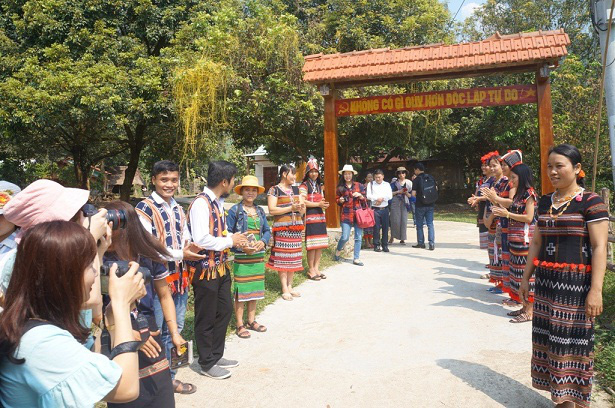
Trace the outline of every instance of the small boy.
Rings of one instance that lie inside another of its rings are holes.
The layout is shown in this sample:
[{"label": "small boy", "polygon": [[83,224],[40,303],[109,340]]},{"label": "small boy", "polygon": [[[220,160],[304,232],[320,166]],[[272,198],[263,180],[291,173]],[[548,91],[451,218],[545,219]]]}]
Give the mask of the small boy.
[{"label": "small boy", "polygon": [[[179,186],[179,166],[171,161],[163,160],[154,164],[151,176],[151,182],[156,190],[149,197],[137,204],[136,209],[143,227],[161,241],[171,254],[173,259],[168,262],[169,276],[166,278],[172,293],[176,310],[176,323],[179,331],[171,334],[164,319],[160,302],[157,295],[154,300],[155,315],[158,327],[162,330],[161,336],[167,358],[169,358],[173,345],[172,337],[179,335],[184,325],[189,292],[189,285],[188,274],[183,265],[183,260],[199,260],[205,257],[197,254],[202,249],[193,243],[187,244],[190,240],[190,235],[186,226],[186,218],[182,207],[175,201],[174,196]],[[197,390],[195,386],[174,379],[177,370],[171,370],[175,393],[192,394]]]}]

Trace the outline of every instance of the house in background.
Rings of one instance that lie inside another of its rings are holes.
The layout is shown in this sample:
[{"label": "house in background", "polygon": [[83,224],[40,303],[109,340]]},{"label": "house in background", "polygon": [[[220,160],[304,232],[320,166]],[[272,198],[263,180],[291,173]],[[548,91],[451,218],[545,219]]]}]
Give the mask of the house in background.
[{"label": "house in background", "polygon": [[278,171],[279,167],[268,159],[265,147],[261,145],[257,150],[252,153],[244,155],[247,159],[247,167],[249,172],[254,166],[254,174],[257,178],[260,184],[265,187],[265,191],[266,191],[277,183]]},{"label": "house in background", "polygon": [[[107,177],[105,181],[104,190],[106,192],[111,192],[117,194],[119,194],[124,181],[125,175],[125,171],[127,168],[127,166],[110,166],[105,168],[107,173]],[[138,168],[133,179],[133,192],[142,191],[146,184]]]}]

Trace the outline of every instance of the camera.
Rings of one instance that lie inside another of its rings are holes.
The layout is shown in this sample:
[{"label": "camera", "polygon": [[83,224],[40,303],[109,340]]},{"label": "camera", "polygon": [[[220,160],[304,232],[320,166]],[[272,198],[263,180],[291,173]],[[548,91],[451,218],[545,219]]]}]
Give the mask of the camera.
[{"label": "camera", "polygon": [[[107,210],[106,218],[108,222],[112,223],[112,230],[123,229],[126,227],[126,214],[124,210]],[[85,217],[90,217],[96,214],[98,210],[94,205],[87,203],[81,208],[81,211]]]},{"label": "camera", "polygon": [[[128,261],[106,261],[100,266],[101,289],[102,294],[108,294],[109,274],[113,264],[117,264],[118,267],[116,272],[116,276],[121,277],[127,273],[130,268]],[[137,272],[141,272],[146,285],[150,283],[152,279],[151,272],[148,268],[142,267],[140,266]]]}]

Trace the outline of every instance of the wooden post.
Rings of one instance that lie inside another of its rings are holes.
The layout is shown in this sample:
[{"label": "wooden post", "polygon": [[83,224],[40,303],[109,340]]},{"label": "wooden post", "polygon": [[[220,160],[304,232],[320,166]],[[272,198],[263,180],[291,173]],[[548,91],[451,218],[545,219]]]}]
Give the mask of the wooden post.
[{"label": "wooden post", "polygon": [[325,200],[331,204],[326,211],[327,228],[338,228],[340,224],[339,208],[336,203],[335,197],[338,178],[339,163],[338,154],[338,139],[337,118],[335,112],[335,107],[336,93],[335,89],[330,89],[327,95],[323,95],[324,99],[324,164]]},{"label": "wooden post", "polygon": [[549,149],[554,145],[553,130],[553,121],[552,108],[551,91],[549,75],[549,69],[546,65],[536,71],[537,104],[538,108],[538,120],[540,144],[540,158],[541,190],[542,194],[547,194],[553,192],[554,188],[550,181],[547,170],[548,154]]}]

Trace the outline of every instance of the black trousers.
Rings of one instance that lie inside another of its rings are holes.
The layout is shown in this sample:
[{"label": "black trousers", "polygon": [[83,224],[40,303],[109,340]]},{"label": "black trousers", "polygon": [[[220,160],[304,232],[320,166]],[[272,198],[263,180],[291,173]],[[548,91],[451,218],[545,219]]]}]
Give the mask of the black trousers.
[{"label": "black trousers", "polygon": [[375,246],[382,246],[382,248],[388,248],[389,217],[389,210],[388,205],[387,207],[381,208],[374,207],[375,224],[373,232],[373,242]]},{"label": "black trousers", "polygon": [[203,370],[208,370],[216,364],[223,355],[224,351],[226,333],[233,311],[233,304],[231,294],[231,274],[229,269],[224,276],[209,280],[199,280],[200,272],[197,267],[192,283],[194,294],[194,308],[195,312],[194,329],[194,335],[199,357],[198,361]]}]

